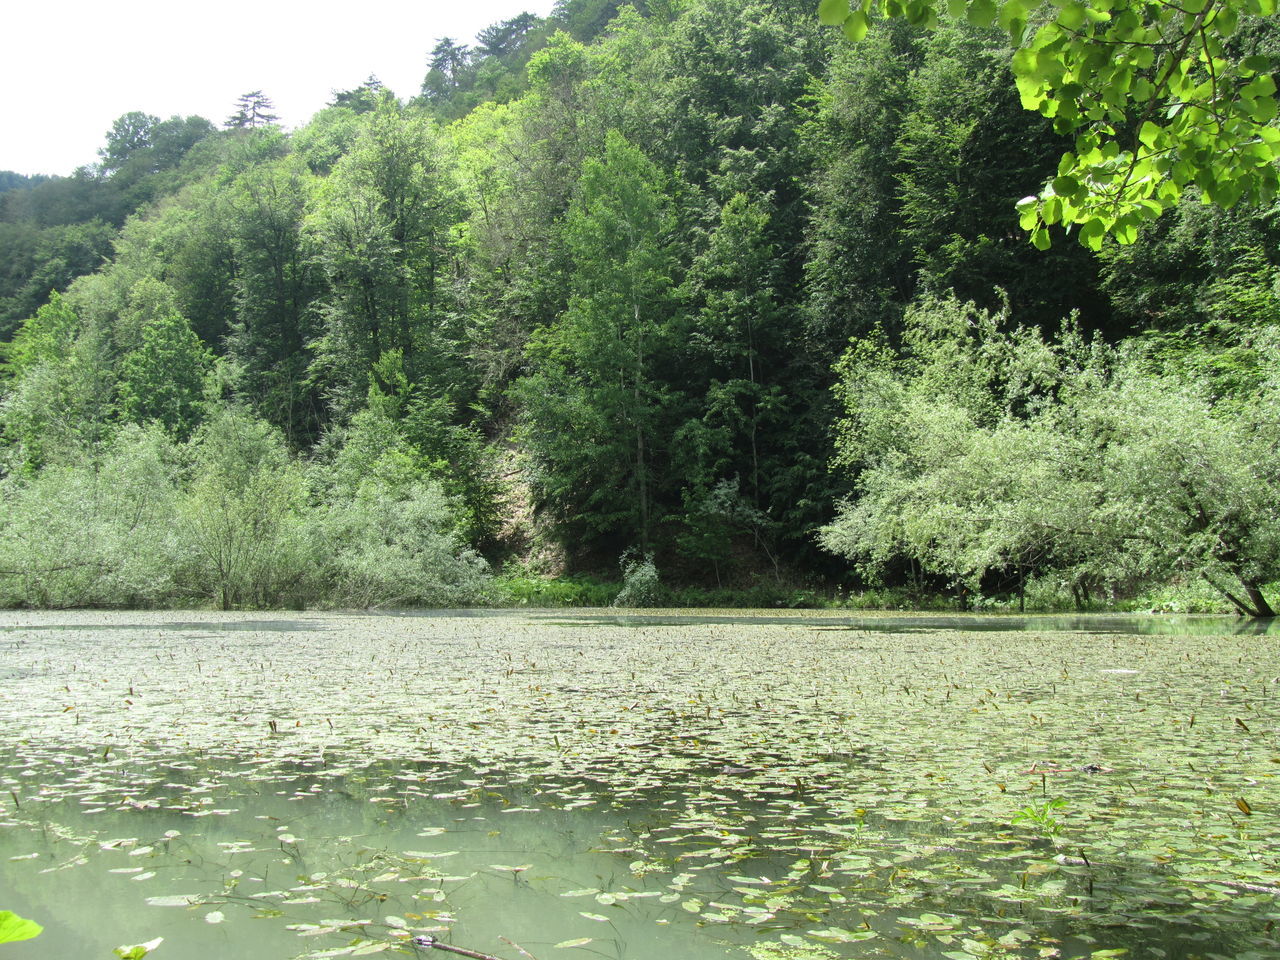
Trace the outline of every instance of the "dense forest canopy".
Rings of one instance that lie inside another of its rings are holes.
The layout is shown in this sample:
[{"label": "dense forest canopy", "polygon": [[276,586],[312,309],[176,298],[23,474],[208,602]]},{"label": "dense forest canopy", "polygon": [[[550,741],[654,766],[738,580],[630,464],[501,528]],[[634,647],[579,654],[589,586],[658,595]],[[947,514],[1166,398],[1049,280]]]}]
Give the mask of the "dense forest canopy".
[{"label": "dense forest canopy", "polygon": [[[61,179],[0,174],[0,331],[3,359],[0,603],[150,603],[203,595],[220,604],[474,602],[486,594],[485,562],[540,572],[636,572],[650,556],[665,582],[716,586],[902,584],[973,601],[1034,590],[1090,602],[1176,582],[1209,584],[1243,612],[1268,613],[1266,589],[1280,576],[1276,323],[1280,282],[1271,154],[1252,168],[1257,190],[1165,170],[1158,218],[1130,234],[1122,197],[1105,225],[1084,191],[1104,184],[1079,148],[1081,123],[1121,125],[1110,113],[1064,124],[1010,70],[1021,31],[991,18],[888,17],[854,44],[822,26],[810,0],[742,4],[719,0],[562,0],[547,20],[526,14],[482,30],[473,48],[445,38],[425,52],[421,93],[402,103],[373,76],[290,133],[275,124],[267,91],[245,93],[221,127],[202,118],[125,113],[108,131],[98,164]],[[1265,144],[1278,143],[1271,78],[1259,57],[1278,43],[1274,17],[1244,6],[1218,46],[1243,55],[1233,96]],[[1075,222],[1097,243],[1028,243],[1026,231]],[[1170,145],[1139,127],[1138,143],[1157,153]]]}]

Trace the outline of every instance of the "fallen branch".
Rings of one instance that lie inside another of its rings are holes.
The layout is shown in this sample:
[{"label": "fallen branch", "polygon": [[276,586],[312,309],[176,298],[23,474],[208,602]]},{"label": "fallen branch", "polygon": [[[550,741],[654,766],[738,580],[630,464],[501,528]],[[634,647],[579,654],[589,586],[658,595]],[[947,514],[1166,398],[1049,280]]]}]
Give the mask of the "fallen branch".
[{"label": "fallen branch", "polygon": [[517,943],[504,936],[498,938],[516,950],[519,953],[530,960],[536,960],[536,958]]},{"label": "fallen branch", "polygon": [[476,960],[501,960],[501,958],[444,943],[429,935],[416,936],[410,941],[413,945],[424,948],[440,950]]}]

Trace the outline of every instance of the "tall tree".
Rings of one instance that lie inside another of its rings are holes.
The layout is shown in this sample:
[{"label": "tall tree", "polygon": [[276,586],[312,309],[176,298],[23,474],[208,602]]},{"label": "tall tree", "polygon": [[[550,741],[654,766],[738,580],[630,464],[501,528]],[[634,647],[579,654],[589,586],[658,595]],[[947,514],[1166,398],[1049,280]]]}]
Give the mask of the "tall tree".
[{"label": "tall tree", "polygon": [[531,374],[519,387],[527,409],[526,436],[539,465],[538,484],[544,500],[563,519],[590,537],[649,549],[653,543],[661,487],[669,480],[664,415],[667,400],[659,372],[670,345],[671,292],[676,268],[669,238],[672,222],[664,178],[649,160],[617,132],[608,133],[603,158],[586,163],[568,220],[567,241],[573,256],[572,297],[565,315],[538,335],[530,346]]},{"label": "tall tree", "polygon": [[322,273],[308,255],[302,230],[312,183],[304,164],[293,156],[247,170],[225,193],[225,214],[234,265],[233,293],[236,312],[225,343],[235,389],[254,411],[282,430],[291,444],[316,440],[323,419],[320,401],[306,374],[312,358],[311,343],[320,332],[315,306],[321,294]]},{"label": "tall tree", "polygon": [[330,293],[324,306],[325,330],[316,369],[342,410],[351,411],[362,401],[371,382],[388,395],[396,390],[378,365],[386,353],[396,352],[395,363],[411,383],[429,382],[435,392],[452,393],[466,377],[457,360],[460,338],[453,309],[452,232],[462,215],[455,176],[434,122],[391,101],[384,101],[368,118],[356,143],[317,192],[310,224],[318,261],[329,281]]}]

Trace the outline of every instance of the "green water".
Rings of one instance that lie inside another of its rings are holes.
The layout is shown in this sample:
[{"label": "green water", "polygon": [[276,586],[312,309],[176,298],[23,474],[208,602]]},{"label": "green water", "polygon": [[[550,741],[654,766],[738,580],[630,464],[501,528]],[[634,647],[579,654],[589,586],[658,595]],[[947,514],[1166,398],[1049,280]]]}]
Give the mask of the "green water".
[{"label": "green water", "polygon": [[803,960],[876,957],[944,958],[1137,956],[1192,958],[1275,956],[1280,909],[1279,660],[1265,638],[1194,631],[1156,636],[1137,622],[1029,620],[1018,629],[895,617],[865,628],[839,617],[763,614],[626,618],[560,612],[443,615],[10,614],[0,633],[0,905],[45,924],[41,938],[0,948],[10,957],[110,957],[112,947],[164,937],[156,957],[262,959],[367,955],[449,956],[408,942],[425,934],[495,956]]}]

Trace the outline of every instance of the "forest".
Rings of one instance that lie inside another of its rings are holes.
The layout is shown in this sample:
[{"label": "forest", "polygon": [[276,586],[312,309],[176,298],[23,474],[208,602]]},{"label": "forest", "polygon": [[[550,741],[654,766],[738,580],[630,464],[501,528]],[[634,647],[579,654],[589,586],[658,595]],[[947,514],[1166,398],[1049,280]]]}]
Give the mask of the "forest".
[{"label": "forest", "polygon": [[[1220,610],[1270,617],[1280,575],[1280,226],[1275,203],[1190,179],[1142,229],[1085,227],[1078,239],[1044,184],[1074,190],[1077,141],[1058,118],[1028,109],[1008,25],[888,15],[856,42],[823,24],[812,1],[561,0],[547,19],[528,14],[486,28],[471,47],[446,38],[425,52],[422,90],[405,101],[371,77],[291,132],[275,121],[268,91],[247,92],[224,120],[127,112],[107,131],[98,162],[65,177],[0,174],[0,604],[10,606],[386,606],[572,602],[774,604],[839,603]],[[1227,38],[1227,56],[1259,67],[1280,51],[1275,15],[1243,16]],[[1252,88],[1254,119],[1275,128],[1274,82]]]}]

